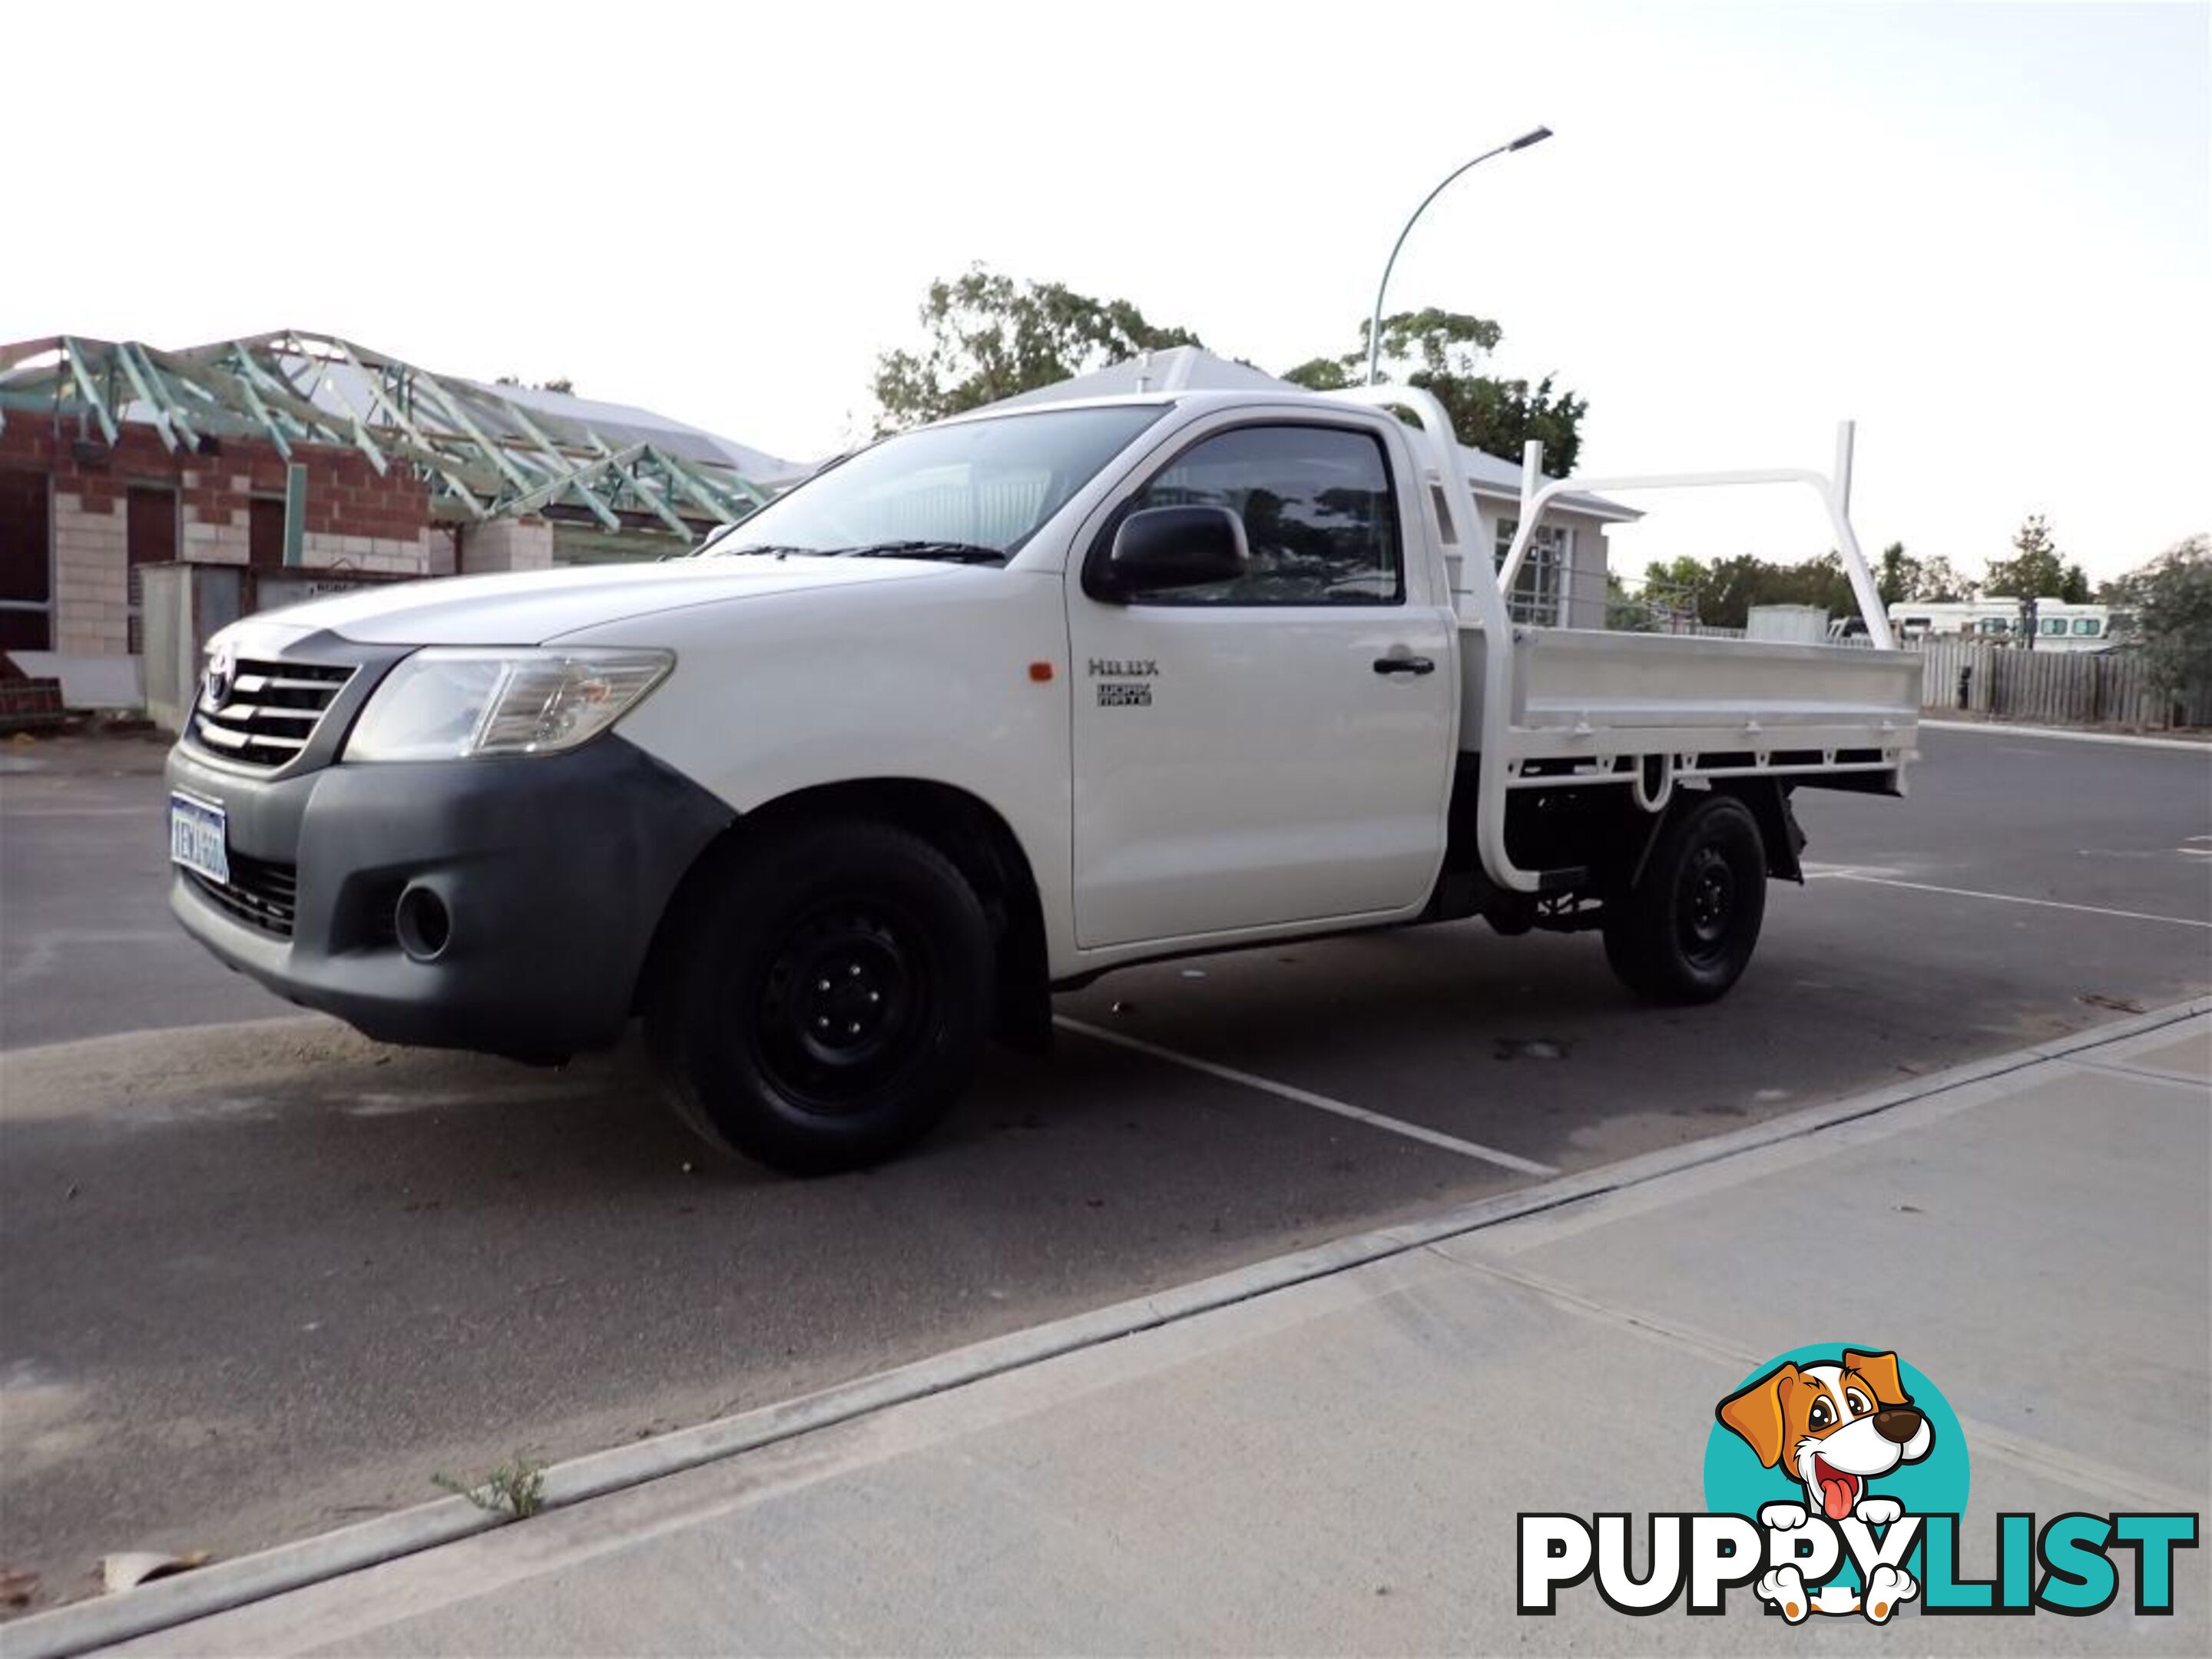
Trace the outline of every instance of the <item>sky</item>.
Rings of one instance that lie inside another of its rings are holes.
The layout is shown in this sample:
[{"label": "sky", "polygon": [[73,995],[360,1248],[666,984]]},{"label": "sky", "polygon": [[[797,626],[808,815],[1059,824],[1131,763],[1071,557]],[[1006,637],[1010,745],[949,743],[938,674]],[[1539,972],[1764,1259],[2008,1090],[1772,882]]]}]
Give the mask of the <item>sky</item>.
[{"label": "sky", "polygon": [[[1504,325],[1493,373],[1551,374],[1587,398],[1583,473],[1828,465],[1839,417],[1859,422],[1853,520],[1869,553],[1893,540],[1977,570],[2033,512],[2046,514],[2061,550],[2102,579],[2212,524],[2212,4],[1397,4],[836,5],[483,5],[20,7],[16,8],[7,26],[9,126],[24,158],[0,255],[0,341],[66,332],[177,346],[288,326],[336,333],[444,373],[572,379],[581,394],[642,405],[781,456],[811,459],[866,436],[877,354],[916,343],[927,284],[975,264],[1114,298],[1267,368],[1352,349],[1393,237],[1430,186],[1470,155],[1540,122],[1557,137],[1473,170],[1440,197],[1408,237],[1389,304],[1474,312]],[[1764,490],[1633,497],[1650,516],[1615,538],[1617,569],[1681,553],[1802,557],[1832,539],[1810,493]]]}]

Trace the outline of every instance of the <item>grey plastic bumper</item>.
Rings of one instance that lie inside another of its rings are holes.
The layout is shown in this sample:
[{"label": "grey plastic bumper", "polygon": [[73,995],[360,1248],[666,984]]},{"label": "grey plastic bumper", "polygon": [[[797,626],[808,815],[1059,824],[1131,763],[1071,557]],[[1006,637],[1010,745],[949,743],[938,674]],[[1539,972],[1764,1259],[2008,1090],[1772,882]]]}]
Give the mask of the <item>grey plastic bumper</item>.
[{"label": "grey plastic bumper", "polygon": [[[291,935],[242,921],[196,877],[175,871],[171,907],[188,931],[222,960],[297,1004],[334,1014],[375,1039],[550,1060],[616,1041],[624,1029],[654,932],[684,872],[733,815],[725,803],[611,735],[561,757],[324,767],[296,775],[264,778],[210,763],[186,746],[171,751],[169,786],[224,808],[234,866],[293,866],[296,883]],[[451,917],[450,941],[434,962],[412,959],[398,944],[392,916],[400,892],[417,883],[434,890]]]}]

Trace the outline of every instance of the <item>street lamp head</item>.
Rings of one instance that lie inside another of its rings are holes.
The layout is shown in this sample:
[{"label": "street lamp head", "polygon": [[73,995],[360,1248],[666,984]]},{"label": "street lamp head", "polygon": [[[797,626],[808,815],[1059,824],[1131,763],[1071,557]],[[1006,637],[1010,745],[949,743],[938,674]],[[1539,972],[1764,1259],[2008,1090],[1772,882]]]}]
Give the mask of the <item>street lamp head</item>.
[{"label": "street lamp head", "polygon": [[1547,127],[1539,126],[1498,147],[1486,151],[1457,167],[1431,190],[1400,230],[1377,287],[1375,306],[1368,332],[1367,385],[1377,383],[1382,321],[1382,306],[1391,272],[1399,253],[1415,222],[1443,190],[1477,165],[1499,155],[1528,148],[1553,135]]}]

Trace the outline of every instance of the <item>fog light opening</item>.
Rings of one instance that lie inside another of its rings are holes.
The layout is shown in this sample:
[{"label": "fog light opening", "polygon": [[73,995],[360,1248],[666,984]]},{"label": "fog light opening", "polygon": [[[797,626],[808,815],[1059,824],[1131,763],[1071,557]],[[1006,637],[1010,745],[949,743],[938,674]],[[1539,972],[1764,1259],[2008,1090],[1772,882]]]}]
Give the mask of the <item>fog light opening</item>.
[{"label": "fog light opening", "polygon": [[413,960],[422,963],[436,962],[445,952],[451,939],[452,917],[444,899],[432,888],[419,884],[409,886],[399,897],[394,913],[395,933],[401,948]]}]

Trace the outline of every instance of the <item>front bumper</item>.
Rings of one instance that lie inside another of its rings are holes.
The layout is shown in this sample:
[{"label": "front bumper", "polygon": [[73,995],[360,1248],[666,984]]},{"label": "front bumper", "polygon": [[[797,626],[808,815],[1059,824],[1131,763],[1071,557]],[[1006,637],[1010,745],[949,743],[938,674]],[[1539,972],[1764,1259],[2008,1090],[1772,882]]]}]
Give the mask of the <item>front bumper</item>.
[{"label": "front bumper", "polygon": [[[614,1042],[623,1031],[653,934],[682,876],[734,815],[721,801],[611,733],[561,756],[326,766],[291,775],[252,775],[179,744],[167,764],[169,787],[224,809],[234,885],[221,889],[180,868],[173,869],[172,908],[186,929],[223,961],[295,1003],[336,1015],[374,1039],[547,1060]],[[401,892],[417,884],[437,894],[451,920],[450,940],[434,962],[413,959],[399,945],[393,915]]]}]

